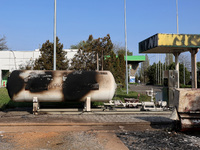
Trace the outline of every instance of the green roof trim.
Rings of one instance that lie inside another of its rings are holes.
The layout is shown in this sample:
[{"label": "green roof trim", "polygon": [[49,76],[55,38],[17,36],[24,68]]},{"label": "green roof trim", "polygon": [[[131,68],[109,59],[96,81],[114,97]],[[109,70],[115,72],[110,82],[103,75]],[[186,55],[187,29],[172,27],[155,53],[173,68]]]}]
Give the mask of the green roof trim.
[{"label": "green roof trim", "polygon": [[[132,56],[127,56],[127,61],[145,61],[146,60],[145,55],[136,55]],[[126,56],[124,56],[125,61],[126,60]]]},{"label": "green roof trim", "polygon": [[[146,60],[145,55],[135,55],[133,56],[127,56],[127,61],[141,61],[139,62],[144,61]],[[111,57],[108,55],[104,57],[106,58],[104,59]],[[124,56],[124,60],[126,60],[126,56]],[[118,57],[117,55],[116,57]]]}]

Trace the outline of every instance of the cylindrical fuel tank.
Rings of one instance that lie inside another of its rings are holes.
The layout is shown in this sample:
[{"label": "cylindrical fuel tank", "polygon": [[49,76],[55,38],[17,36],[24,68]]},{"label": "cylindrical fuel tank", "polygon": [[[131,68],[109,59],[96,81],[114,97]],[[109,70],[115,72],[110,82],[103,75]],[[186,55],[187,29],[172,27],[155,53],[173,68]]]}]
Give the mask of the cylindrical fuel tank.
[{"label": "cylindrical fuel tank", "polygon": [[8,93],[11,99],[12,100],[18,102],[33,102],[33,97],[37,97],[39,102],[50,102],[73,101],[85,101],[86,97],[91,97],[91,101],[107,101],[112,99],[115,93],[116,85],[114,78],[111,72],[107,71],[75,71],[69,70],[63,71],[41,70],[16,70],[11,73],[7,83],[7,87]]}]

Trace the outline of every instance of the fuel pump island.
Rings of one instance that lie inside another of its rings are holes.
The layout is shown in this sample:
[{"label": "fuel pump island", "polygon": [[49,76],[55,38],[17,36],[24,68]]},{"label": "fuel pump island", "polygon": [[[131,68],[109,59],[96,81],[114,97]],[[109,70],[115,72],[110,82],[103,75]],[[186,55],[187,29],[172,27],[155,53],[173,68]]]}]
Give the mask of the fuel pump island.
[{"label": "fuel pump island", "polygon": [[[139,43],[139,53],[172,53],[175,57],[175,70],[168,70],[164,72],[163,71],[165,84],[167,87],[167,91],[168,103],[169,107],[173,107],[172,119],[177,120],[180,124],[181,130],[185,130],[189,129],[200,128],[200,89],[197,89],[197,80],[196,59],[196,55],[200,47],[200,34],[166,34],[158,33],[144,40]],[[191,55],[191,72],[192,88],[179,88],[179,67],[178,58],[180,54],[189,51]]]}]

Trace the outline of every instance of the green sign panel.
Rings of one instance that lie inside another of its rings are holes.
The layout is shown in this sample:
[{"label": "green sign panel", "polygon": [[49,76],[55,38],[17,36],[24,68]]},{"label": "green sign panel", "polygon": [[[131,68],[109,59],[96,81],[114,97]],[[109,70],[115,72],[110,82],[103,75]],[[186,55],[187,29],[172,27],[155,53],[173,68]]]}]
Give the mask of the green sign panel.
[{"label": "green sign panel", "polygon": [[2,80],[2,86],[5,87],[6,87],[7,81],[8,80]]}]

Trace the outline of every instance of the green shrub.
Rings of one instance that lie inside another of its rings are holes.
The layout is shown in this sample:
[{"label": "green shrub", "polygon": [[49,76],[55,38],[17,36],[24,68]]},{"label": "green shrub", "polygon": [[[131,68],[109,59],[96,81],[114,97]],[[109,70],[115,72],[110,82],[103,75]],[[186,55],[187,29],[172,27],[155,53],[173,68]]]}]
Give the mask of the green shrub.
[{"label": "green shrub", "polygon": [[6,89],[7,88],[0,88],[0,111],[2,109],[9,103],[10,99],[8,95],[8,93]]}]

